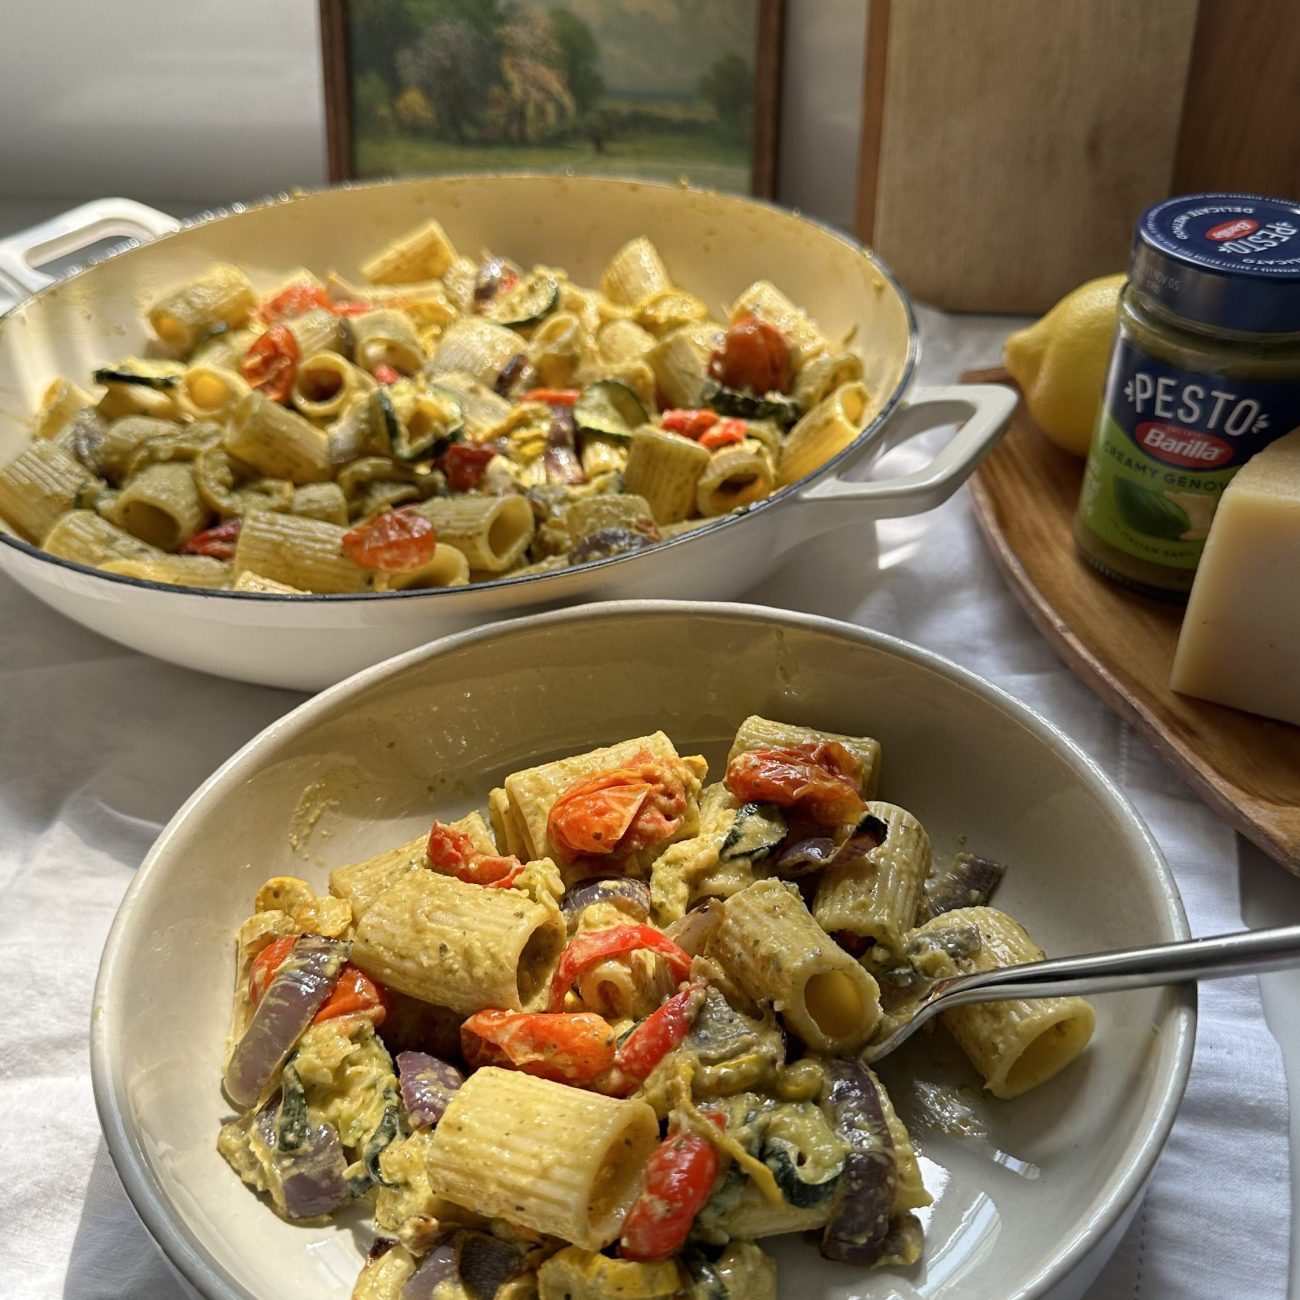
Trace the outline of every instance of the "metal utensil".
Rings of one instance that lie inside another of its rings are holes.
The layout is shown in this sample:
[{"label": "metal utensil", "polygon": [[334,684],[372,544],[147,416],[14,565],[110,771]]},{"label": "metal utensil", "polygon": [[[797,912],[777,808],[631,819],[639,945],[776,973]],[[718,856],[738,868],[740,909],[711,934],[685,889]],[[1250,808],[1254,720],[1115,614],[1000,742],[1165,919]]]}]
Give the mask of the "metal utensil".
[{"label": "metal utensil", "polygon": [[960,1006],[993,1001],[1091,994],[1263,972],[1300,964],[1300,925],[1215,936],[1168,944],[1035,962],[938,980],[911,1018],[887,1037],[864,1050],[861,1059],[872,1064],[892,1052],[935,1015]]}]

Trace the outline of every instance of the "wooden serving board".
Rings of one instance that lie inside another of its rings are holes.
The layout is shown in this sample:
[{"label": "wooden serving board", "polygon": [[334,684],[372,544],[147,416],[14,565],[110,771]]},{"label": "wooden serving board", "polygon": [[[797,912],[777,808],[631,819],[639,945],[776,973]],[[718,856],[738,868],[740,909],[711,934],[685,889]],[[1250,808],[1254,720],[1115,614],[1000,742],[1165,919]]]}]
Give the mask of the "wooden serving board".
[{"label": "wooden serving board", "polygon": [[[1150,600],[1127,591],[1096,574],[1078,558],[1073,541],[1072,524],[1084,463],[1055,446],[1036,428],[1023,401],[1017,406],[1008,433],[971,482],[978,522],[1017,598],[1069,667],[1106,702],[1141,733],[1206,802],[1256,845],[1292,872],[1300,875],[1300,728],[1174,693],[1167,684],[1183,613],[1181,606]],[[966,382],[1011,382],[1005,371],[1000,369],[967,373]]]}]

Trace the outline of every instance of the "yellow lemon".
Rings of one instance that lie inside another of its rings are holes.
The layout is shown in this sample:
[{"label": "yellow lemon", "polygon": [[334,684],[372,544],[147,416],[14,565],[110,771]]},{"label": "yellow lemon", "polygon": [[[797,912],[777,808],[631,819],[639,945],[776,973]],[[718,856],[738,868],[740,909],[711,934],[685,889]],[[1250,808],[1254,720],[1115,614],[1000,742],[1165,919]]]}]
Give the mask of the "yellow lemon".
[{"label": "yellow lemon", "polygon": [[1118,274],[1090,280],[1065,296],[1041,319],[1008,337],[1004,349],[1005,366],[1022,391],[1035,422],[1054,443],[1083,458],[1087,455],[1099,407],[1116,326],[1118,298],[1126,276]]}]

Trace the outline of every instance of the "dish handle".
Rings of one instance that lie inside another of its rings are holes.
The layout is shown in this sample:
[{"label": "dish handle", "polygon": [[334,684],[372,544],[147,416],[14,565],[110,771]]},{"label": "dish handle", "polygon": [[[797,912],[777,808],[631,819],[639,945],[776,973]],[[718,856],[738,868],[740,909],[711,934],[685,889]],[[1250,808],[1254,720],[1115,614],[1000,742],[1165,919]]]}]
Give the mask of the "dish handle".
[{"label": "dish handle", "polygon": [[178,229],[180,224],[177,219],[138,202],[123,198],[104,198],[89,202],[0,241],[0,276],[27,294],[33,294],[57,280],[34,266],[72,254],[104,239],[119,237],[143,243]]},{"label": "dish handle", "polygon": [[846,524],[921,513],[942,503],[960,487],[1006,431],[1018,397],[1009,387],[991,384],[939,385],[915,390],[906,404],[887,420],[883,429],[844,468],[849,468],[869,456],[877,456],[929,430],[955,422],[959,427],[925,467],[907,474],[876,481],[855,481],[837,474],[814,483],[798,494],[797,500],[818,507],[806,515],[809,536]]}]

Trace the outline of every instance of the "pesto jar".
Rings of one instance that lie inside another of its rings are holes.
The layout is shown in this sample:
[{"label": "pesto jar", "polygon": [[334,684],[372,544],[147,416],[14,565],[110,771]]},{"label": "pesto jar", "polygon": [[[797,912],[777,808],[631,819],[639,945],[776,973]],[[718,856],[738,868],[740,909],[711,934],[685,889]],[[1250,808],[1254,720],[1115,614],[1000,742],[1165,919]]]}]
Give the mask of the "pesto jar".
[{"label": "pesto jar", "polygon": [[1075,525],[1076,544],[1084,559],[1107,577],[1148,595],[1183,601],[1190,589],[1217,502],[1236,471],[1263,446],[1300,425],[1300,204],[1233,193],[1171,198],[1145,211],[1137,227],[1104,395],[1089,454]]}]

